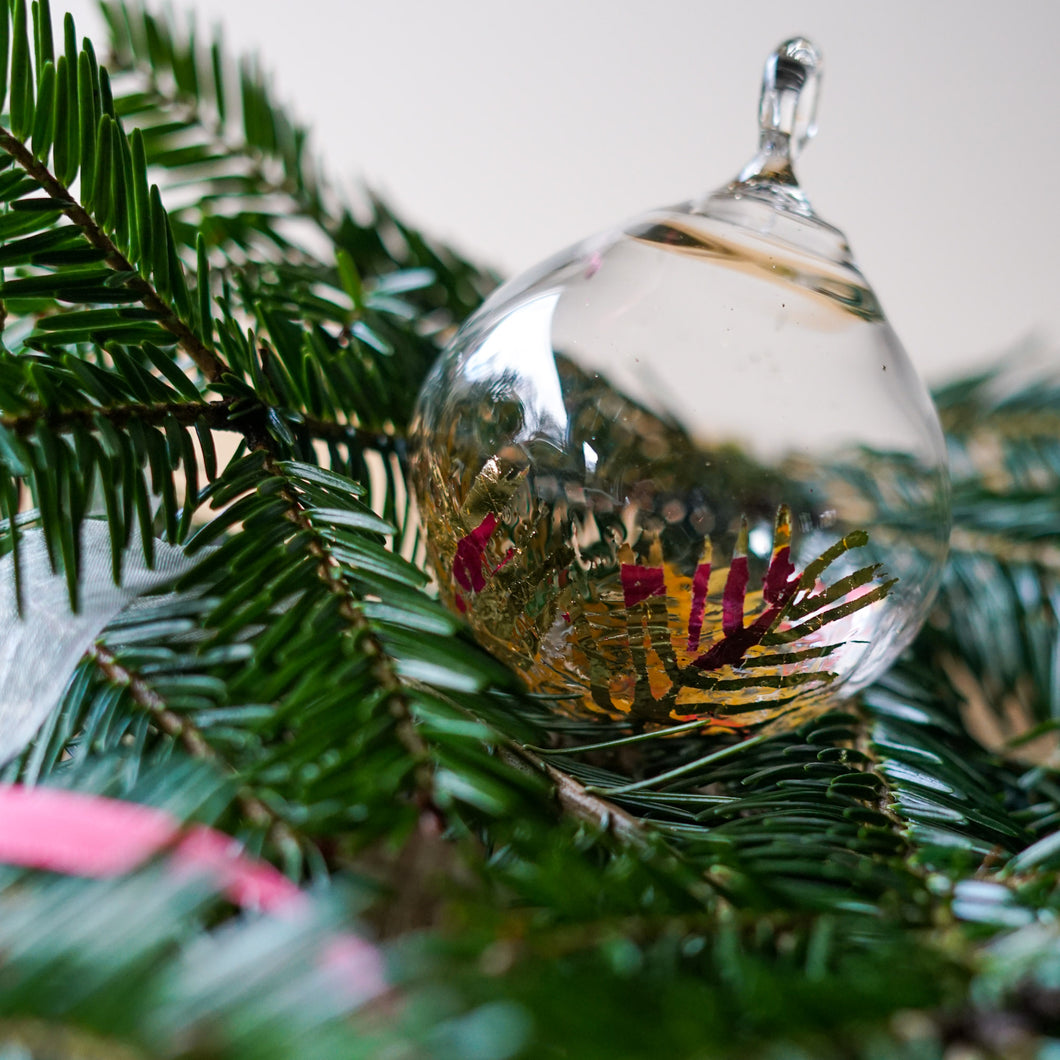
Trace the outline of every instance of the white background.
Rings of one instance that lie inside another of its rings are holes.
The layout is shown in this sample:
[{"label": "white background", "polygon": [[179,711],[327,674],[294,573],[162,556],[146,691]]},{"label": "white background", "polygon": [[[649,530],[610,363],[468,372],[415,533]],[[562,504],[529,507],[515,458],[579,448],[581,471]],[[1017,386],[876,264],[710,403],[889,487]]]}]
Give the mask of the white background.
[{"label": "white background", "polygon": [[[709,0],[536,0],[518,5],[497,0],[299,0],[188,0],[205,28],[220,22],[231,50],[259,52],[280,96],[315,133],[314,144],[334,176],[380,188],[411,220],[508,272],[516,272],[571,241],[651,207],[691,197],[730,179],[754,151],[757,96],[764,57],[783,38],[804,33],[826,56],[819,135],[800,160],[799,177],[820,215],[846,230],[856,256],[918,367],[934,380],[1033,340],[1054,352],[1060,345],[1059,75],[1060,5],[1056,0],[952,0],[895,0],[871,4],[847,0],[713,2]],[[78,0],[70,4],[81,28],[101,38],[92,4]]]}]

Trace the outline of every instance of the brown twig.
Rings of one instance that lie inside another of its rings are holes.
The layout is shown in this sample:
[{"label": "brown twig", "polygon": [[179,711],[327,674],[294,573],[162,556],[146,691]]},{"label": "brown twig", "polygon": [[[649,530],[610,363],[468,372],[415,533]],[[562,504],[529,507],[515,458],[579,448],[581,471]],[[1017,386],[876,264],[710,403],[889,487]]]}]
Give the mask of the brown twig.
[{"label": "brown twig", "polygon": [[232,398],[210,402],[175,402],[133,403],[110,406],[87,406],[83,408],[52,411],[38,406],[18,415],[0,416],[0,425],[20,437],[32,436],[40,423],[45,423],[54,431],[61,433],[84,427],[91,428],[96,417],[102,417],[117,427],[123,427],[133,419],[145,425],[158,426],[170,418],[187,427],[201,422],[213,429],[240,429],[232,421],[231,409]]},{"label": "brown twig", "polygon": [[501,749],[502,757],[515,768],[525,770],[528,766],[548,777],[553,786],[557,804],[564,813],[579,821],[592,825],[599,830],[633,846],[644,847],[648,842],[645,826],[639,819],[605,799],[591,793],[577,780],[540,758],[525,747],[511,741]]},{"label": "brown twig", "polygon": [[320,440],[353,443],[363,448],[380,449],[391,448],[406,437],[403,433],[395,431],[370,430],[356,425],[321,419],[310,416],[303,416],[301,421],[307,432],[313,437]]},{"label": "brown twig", "polygon": [[[188,719],[169,709],[161,696],[140,676],[128,668],[103,645],[96,643],[89,648],[86,654],[110,683],[127,689],[132,700],[150,716],[159,730],[179,742],[192,757],[221,767],[227,771],[231,768],[213,749],[197,727]],[[241,811],[252,824],[269,829],[269,837],[279,846],[300,844],[290,826],[266,803],[242,787],[234,796]]]}]

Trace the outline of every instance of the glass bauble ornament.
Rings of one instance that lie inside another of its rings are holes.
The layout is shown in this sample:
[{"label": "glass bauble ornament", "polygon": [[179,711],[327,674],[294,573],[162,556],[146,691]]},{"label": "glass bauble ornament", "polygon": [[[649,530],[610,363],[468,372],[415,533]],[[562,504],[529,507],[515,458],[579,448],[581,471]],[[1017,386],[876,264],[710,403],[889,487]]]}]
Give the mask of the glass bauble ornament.
[{"label": "glass bauble ornament", "polygon": [[412,479],[442,600],[466,618],[479,640],[567,714],[626,718],[637,729],[702,719],[705,731],[792,724],[873,680],[914,636],[932,599],[945,557],[950,526],[944,442],[933,406],[839,230],[819,218],[795,179],[792,162],[814,131],[821,58],[810,41],[786,41],[767,61],[760,110],[759,152],[735,180],[704,198],[653,212],[562,252],[501,287],[461,329],[424,384],[414,421]]}]

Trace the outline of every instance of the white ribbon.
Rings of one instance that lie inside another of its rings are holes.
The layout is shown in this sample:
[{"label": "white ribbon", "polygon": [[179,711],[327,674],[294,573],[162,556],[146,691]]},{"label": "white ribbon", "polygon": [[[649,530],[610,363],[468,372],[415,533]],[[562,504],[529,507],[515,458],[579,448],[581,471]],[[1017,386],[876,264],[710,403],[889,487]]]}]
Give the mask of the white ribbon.
[{"label": "white ribbon", "polygon": [[175,580],[194,565],[182,550],[160,541],[154,542],[154,569],[147,568],[137,538],[124,553],[121,586],[113,583],[109,528],[105,522],[89,518],[81,524],[81,554],[80,607],[76,613],[71,610],[65,576],[52,570],[41,529],[24,530],[20,536],[19,553],[23,608],[20,616],[16,602],[13,555],[9,553],[0,560],[0,767],[21,753],[60,702],[65,686],[82,656],[106,625],[139,596]]}]

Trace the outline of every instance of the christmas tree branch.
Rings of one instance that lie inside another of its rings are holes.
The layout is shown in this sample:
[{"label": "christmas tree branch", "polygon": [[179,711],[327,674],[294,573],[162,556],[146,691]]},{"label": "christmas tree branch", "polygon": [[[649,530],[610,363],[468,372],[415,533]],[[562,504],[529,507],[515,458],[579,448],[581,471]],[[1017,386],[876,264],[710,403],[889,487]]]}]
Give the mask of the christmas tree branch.
[{"label": "christmas tree branch", "polygon": [[[205,134],[194,145],[202,162],[215,164],[222,175],[230,172],[233,159],[244,161],[249,168],[247,176],[255,198],[281,194],[288,204],[283,216],[298,216],[311,221],[331,240],[335,226],[324,201],[324,188],[313,173],[304,152],[306,133],[273,105],[263,76],[247,59],[238,64],[243,122],[238,126],[231,120],[221,41],[215,38],[210,50],[208,76],[187,78],[185,71],[197,71],[203,61],[193,40],[175,32],[169,18],[142,11],[129,12],[114,2],[103,2],[100,6],[109,28],[112,65],[133,76],[141,90],[137,110],[152,116],[165,112],[185,130],[195,127]],[[132,27],[136,26],[166,44],[165,48],[144,47],[145,34],[136,34]],[[274,179],[265,172],[266,161],[282,167],[283,179]],[[162,149],[151,160],[164,167],[171,163]],[[186,158],[187,144],[174,149],[177,158]],[[151,135],[151,125],[146,125],[144,135]],[[209,187],[209,174],[202,182]]]},{"label": "christmas tree branch", "polygon": [[145,308],[155,315],[158,324],[175,337],[180,346],[210,382],[215,383],[230,370],[224,362],[181,317],[125,256],[103,229],[74,197],[68,188],[37,159],[27,145],[6,129],[0,127],[0,148],[14,159],[56,203],[59,208],[81,231],[90,244],[105,255],[104,262],[116,273],[127,274],[122,286],[135,293]]},{"label": "christmas tree branch", "polygon": [[279,495],[288,506],[288,518],[306,535],[308,552],[317,560],[316,571],[319,578],[339,601],[339,611],[351,634],[358,642],[361,651],[369,657],[371,673],[385,694],[384,708],[395,718],[398,739],[416,762],[415,774],[417,787],[424,793],[429,793],[432,787],[428,748],[415,729],[409,702],[394,666],[358,605],[359,597],[343,572],[342,564],[332,555],[328,538],[319,532],[293,488],[294,484],[280,463],[268,456],[264,465],[264,471],[287,482]]},{"label": "christmas tree branch", "polygon": [[53,410],[43,406],[34,406],[16,415],[0,415],[0,425],[19,437],[27,438],[33,435],[42,423],[55,433],[67,433],[82,428],[91,429],[100,416],[117,428],[123,428],[134,420],[144,425],[161,426],[171,419],[184,426],[204,425],[215,430],[239,430],[238,419],[234,423],[231,412],[232,398],[208,402],[179,401],[146,403],[129,403],[106,406],[93,405],[77,409]]},{"label": "christmas tree branch", "polygon": [[973,528],[955,527],[951,535],[951,548],[956,551],[978,556],[988,556],[1008,564],[1025,564],[1041,568],[1055,575],[1060,574],[1060,547],[1049,540],[1020,541],[1004,533],[990,533]]},{"label": "christmas tree branch", "polygon": [[[179,742],[192,757],[219,767],[225,775],[235,775],[235,770],[216,752],[193,722],[168,708],[165,701],[145,678],[131,669],[103,644],[95,643],[85,653],[112,686],[126,689],[133,703],[147,714],[162,733]],[[306,837],[298,835],[291,826],[274,808],[240,784],[235,795],[236,804],[249,823],[264,829],[279,850],[291,845],[301,846],[308,842]]]},{"label": "christmas tree branch", "polygon": [[[54,408],[41,404],[29,404],[16,414],[0,414],[0,425],[19,438],[30,438],[43,423],[52,431],[59,434],[94,428],[96,421],[101,417],[117,428],[124,428],[134,421],[146,426],[162,426],[170,419],[184,426],[202,425],[214,430],[242,433],[252,445],[261,444],[263,409],[254,414],[234,396],[212,401],[181,400],[148,402],[118,402],[114,404],[94,404],[79,408]],[[368,450],[384,453],[392,451],[405,440],[401,433],[382,433],[353,425],[307,416],[299,416],[299,426],[309,438],[326,442],[338,442],[357,451]]]},{"label": "christmas tree branch", "polygon": [[315,439],[338,442],[351,445],[359,449],[370,449],[380,451],[392,450],[407,439],[404,432],[393,429],[383,432],[363,428],[352,424],[329,420],[307,415],[300,418],[301,422],[308,434]]},{"label": "christmas tree branch", "polygon": [[647,829],[644,822],[612,803],[591,792],[575,778],[550,764],[523,745],[510,741],[503,747],[502,756],[517,769],[525,769],[527,765],[544,774],[552,784],[556,801],[561,811],[575,821],[590,825],[601,834],[607,834],[635,847],[645,847],[647,843]]},{"label": "christmas tree branch", "polygon": [[[142,129],[153,169],[168,171],[186,188],[186,167],[193,162],[203,198],[176,208],[177,235],[190,249],[200,229],[208,232],[208,241],[239,268],[247,255],[258,266],[268,258],[289,262],[295,258],[333,271],[335,250],[342,250],[365,279],[393,275],[395,271],[427,268],[433,277],[414,294],[421,328],[430,321],[432,332],[442,332],[470,312],[498,281],[497,276],[409,228],[380,201],[370,196],[370,220],[366,223],[337,195],[308,146],[307,131],[274,100],[271,83],[256,62],[230,60],[218,37],[207,47],[200,46],[195,29],[178,25],[173,17],[105,0],[101,5],[110,32],[111,66],[128,76],[120,103],[123,120]],[[232,99],[232,82],[239,82],[238,105]],[[288,222],[302,223],[303,233]]]}]

